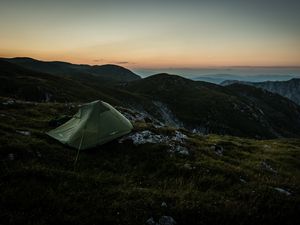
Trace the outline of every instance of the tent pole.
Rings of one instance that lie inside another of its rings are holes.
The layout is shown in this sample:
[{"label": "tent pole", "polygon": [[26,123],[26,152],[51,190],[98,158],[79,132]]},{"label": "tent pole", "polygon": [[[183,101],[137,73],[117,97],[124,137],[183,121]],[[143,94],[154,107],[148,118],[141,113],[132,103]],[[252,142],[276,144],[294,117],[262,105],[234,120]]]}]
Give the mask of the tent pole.
[{"label": "tent pole", "polygon": [[76,165],[79,157],[79,153],[82,145],[84,134],[85,128],[82,133],[82,137],[81,138],[80,143],[76,156],[74,163],[74,170],[75,172]]}]

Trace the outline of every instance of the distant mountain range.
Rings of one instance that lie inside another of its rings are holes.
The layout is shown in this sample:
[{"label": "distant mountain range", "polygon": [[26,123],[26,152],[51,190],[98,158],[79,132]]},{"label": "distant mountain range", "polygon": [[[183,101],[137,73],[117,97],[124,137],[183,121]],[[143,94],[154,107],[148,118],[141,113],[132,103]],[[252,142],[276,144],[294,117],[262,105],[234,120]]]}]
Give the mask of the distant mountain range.
[{"label": "distant mountain range", "polygon": [[236,83],[254,86],[271,92],[279,94],[293,101],[299,105],[300,105],[300,79],[299,79],[294,78],[287,81],[276,81],[256,82],[249,82],[233,80],[228,80],[221,83],[221,85],[226,86],[231,85]]},{"label": "distant mountain range", "polygon": [[300,78],[300,76],[294,75],[255,75],[247,76],[228,74],[212,74],[208,75],[204,75],[196,77],[191,78],[196,81],[202,81],[209,82],[217,84],[220,84],[225,81],[231,80],[249,82],[255,82],[274,81],[285,81],[294,78]]},{"label": "distant mountain range", "polygon": [[26,58],[0,60],[0,96],[33,101],[60,102],[84,102],[101,99],[115,105],[123,106],[147,114],[163,123],[205,134],[211,133],[224,134],[257,138],[300,137],[300,106],[282,96],[247,85],[237,83],[227,86],[222,86],[206,82],[189,80],[179,76],[166,74],[157,74],[143,79],[125,68],[112,65],[106,66],[95,66],[77,65],[60,62],[42,62]]}]

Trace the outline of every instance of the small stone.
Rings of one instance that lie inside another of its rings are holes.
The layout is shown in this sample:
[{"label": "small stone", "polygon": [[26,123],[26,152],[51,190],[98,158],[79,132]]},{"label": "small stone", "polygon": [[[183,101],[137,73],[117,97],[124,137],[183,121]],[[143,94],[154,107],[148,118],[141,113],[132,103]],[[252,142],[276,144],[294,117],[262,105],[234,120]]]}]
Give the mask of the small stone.
[{"label": "small stone", "polygon": [[12,161],[16,158],[15,157],[13,153],[9,153],[8,155],[8,159]]},{"label": "small stone", "polygon": [[147,225],[156,225],[156,222],[155,222],[153,217],[149,218],[146,222]]},{"label": "small stone", "polygon": [[173,137],[172,138],[173,141],[177,141],[178,142],[183,143],[186,138],[187,140],[187,136],[179,131],[175,131],[175,136]]},{"label": "small stone", "polygon": [[166,136],[156,134],[148,130],[143,130],[145,131],[137,132],[135,133],[124,137],[119,140],[119,143],[123,143],[126,140],[131,140],[135,146],[136,145],[137,145],[149,143],[167,143],[169,140],[170,139]]},{"label": "small stone", "polygon": [[170,216],[162,216],[159,220],[159,225],[175,225],[176,223],[176,221]]},{"label": "small stone", "polygon": [[240,178],[240,181],[243,183],[247,183],[246,180],[245,180],[242,178]]},{"label": "small stone", "polygon": [[166,209],[167,205],[166,202],[162,202],[161,207],[165,207]]},{"label": "small stone", "polygon": [[2,102],[3,105],[11,105],[15,103],[15,101],[13,100],[7,100],[6,102]]},{"label": "small stone", "polygon": [[184,168],[190,170],[194,169],[194,167],[192,167],[190,163],[185,163],[183,166]]},{"label": "small stone", "polygon": [[279,192],[288,196],[292,194],[288,191],[281,188],[275,187],[274,189]]},{"label": "small stone", "polygon": [[216,155],[217,154],[219,156],[223,156],[224,149],[223,148],[221,145],[216,145],[216,144],[212,146],[211,145],[211,149],[213,149]]},{"label": "small stone", "polygon": [[16,130],[16,134],[17,133],[21,134],[25,136],[30,136],[31,134],[32,133],[28,131]]},{"label": "small stone", "polygon": [[176,145],[172,151],[179,154],[187,156],[190,154],[187,148],[179,145],[177,145],[177,147]]},{"label": "small stone", "polygon": [[261,163],[261,167],[266,170],[273,173],[277,173],[277,171],[270,166],[267,162],[263,161]]}]

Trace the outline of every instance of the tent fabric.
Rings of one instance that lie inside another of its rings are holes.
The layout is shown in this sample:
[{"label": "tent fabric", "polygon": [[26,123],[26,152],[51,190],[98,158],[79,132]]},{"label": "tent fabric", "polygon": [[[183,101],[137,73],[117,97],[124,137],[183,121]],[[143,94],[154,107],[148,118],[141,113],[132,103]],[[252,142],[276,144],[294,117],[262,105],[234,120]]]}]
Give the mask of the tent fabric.
[{"label": "tent fabric", "polygon": [[107,103],[99,100],[93,102],[82,105],[78,112],[68,121],[62,125],[46,133],[49,134],[48,135],[62,143],[80,150],[91,148],[105,143],[131,132],[133,127],[129,120],[125,117],[113,107]]}]

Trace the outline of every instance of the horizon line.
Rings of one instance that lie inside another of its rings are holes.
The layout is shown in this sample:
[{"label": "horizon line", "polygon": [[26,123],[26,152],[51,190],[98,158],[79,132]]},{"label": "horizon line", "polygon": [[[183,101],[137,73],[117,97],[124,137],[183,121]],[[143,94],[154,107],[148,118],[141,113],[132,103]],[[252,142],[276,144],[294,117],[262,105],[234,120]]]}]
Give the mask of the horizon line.
[{"label": "horizon line", "polygon": [[[170,70],[188,70],[209,69],[220,69],[241,68],[247,68],[251,69],[251,68],[272,69],[300,69],[300,65],[218,65],[212,66],[214,65],[209,65],[207,66],[203,66],[195,67],[197,66],[185,67],[174,67],[170,66],[162,67],[132,67],[133,69],[148,70],[156,70],[160,69],[165,70],[169,69]],[[129,68],[132,66],[126,66],[125,67],[123,63],[106,63],[102,64],[84,63],[74,63],[69,61],[53,60],[49,60],[39,59],[27,56],[23,56],[7,57],[0,56],[0,58],[5,59],[10,59],[23,58],[30,59],[43,62],[60,62],[78,65],[100,66],[103,65],[117,65],[125,68]],[[129,65],[130,63],[126,64]]]}]

